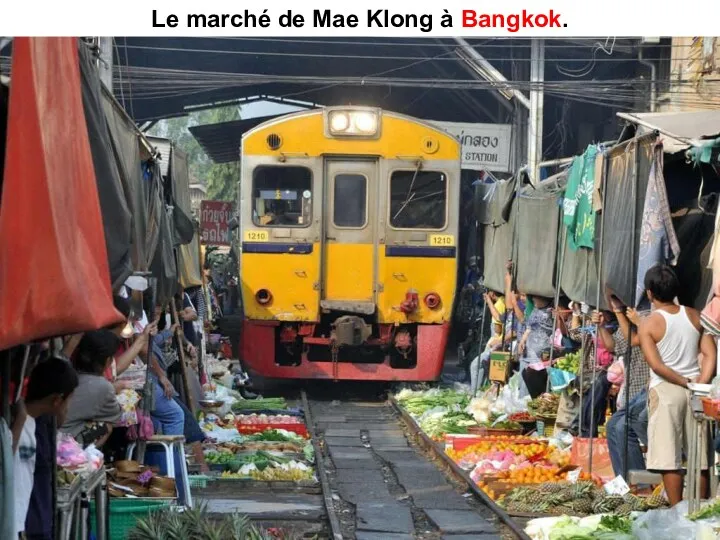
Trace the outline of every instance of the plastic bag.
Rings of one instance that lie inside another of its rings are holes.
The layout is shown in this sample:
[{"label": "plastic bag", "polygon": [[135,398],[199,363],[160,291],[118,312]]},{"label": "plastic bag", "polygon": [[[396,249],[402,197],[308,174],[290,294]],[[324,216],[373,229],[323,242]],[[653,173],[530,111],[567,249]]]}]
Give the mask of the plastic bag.
[{"label": "plastic bag", "polygon": [[633,535],[639,540],[661,540],[696,539],[697,524],[687,519],[688,509],[687,501],[683,501],[674,507],[670,509],[651,510],[639,516],[633,523]]},{"label": "plastic bag", "polygon": [[720,399],[720,374],[713,379],[710,391],[708,396],[712,399]]}]

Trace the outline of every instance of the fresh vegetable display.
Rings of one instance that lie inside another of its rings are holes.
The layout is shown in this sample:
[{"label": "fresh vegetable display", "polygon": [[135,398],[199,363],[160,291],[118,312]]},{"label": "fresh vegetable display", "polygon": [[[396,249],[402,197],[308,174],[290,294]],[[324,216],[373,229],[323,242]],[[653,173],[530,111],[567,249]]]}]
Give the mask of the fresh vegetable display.
[{"label": "fresh vegetable display", "polygon": [[[626,517],[602,515],[604,516],[593,516],[581,519],[566,516],[557,521],[551,528],[547,537],[551,540],[630,540],[634,538],[631,532],[632,528],[632,520]],[[532,535],[532,523],[525,531]]]},{"label": "fresh vegetable display", "polygon": [[580,355],[579,351],[574,353],[567,353],[564,357],[558,358],[556,362],[554,367],[575,374],[579,373],[580,365]]},{"label": "fresh vegetable display", "polygon": [[269,429],[258,433],[246,436],[242,439],[246,441],[261,442],[304,442],[304,438],[295,433],[280,429]]},{"label": "fresh vegetable display", "polygon": [[287,401],[281,397],[279,398],[260,398],[249,400],[242,400],[238,401],[232,405],[232,411],[249,410],[276,410],[287,409]]},{"label": "fresh vegetable display", "polygon": [[237,461],[234,453],[227,451],[222,451],[218,452],[212,451],[205,454],[205,459],[208,464],[213,465],[224,465],[229,464],[234,461]]},{"label": "fresh vegetable display", "polygon": [[258,466],[258,462],[250,462],[246,463],[236,472],[226,472],[221,475],[221,478],[230,479],[251,479],[261,481],[296,481],[309,480],[313,479],[313,470],[305,464],[295,461],[286,461],[282,463],[275,462],[270,463],[263,467]]},{"label": "fresh vegetable display", "polygon": [[522,423],[526,423],[535,422],[536,418],[532,416],[527,412],[518,412],[508,416],[508,420],[512,422]]},{"label": "fresh vegetable display", "polygon": [[518,431],[522,429],[522,427],[519,423],[512,421],[505,421],[495,422],[491,421],[480,423],[479,426],[484,427],[488,429],[503,430],[509,430],[507,431],[516,430]]},{"label": "fresh vegetable display", "polygon": [[717,517],[720,517],[720,500],[716,500],[716,501],[703,507],[697,511],[688,515],[688,520],[695,521]]},{"label": "fresh vegetable display", "polygon": [[423,431],[431,437],[442,435],[449,433],[454,434],[459,434],[468,433],[468,427],[477,425],[474,419],[466,413],[457,411],[445,413],[441,412],[424,415],[417,421]]},{"label": "fresh vegetable display", "polygon": [[427,411],[436,408],[442,408],[458,410],[464,409],[469,403],[469,396],[465,393],[448,390],[435,389],[426,391],[413,391],[404,389],[395,396],[396,400],[413,416],[417,416],[421,415]]},{"label": "fresh vegetable display", "polygon": [[261,424],[274,425],[303,424],[303,420],[295,416],[285,415],[281,415],[252,414],[248,415],[237,415],[235,418],[237,424],[244,425],[259,425]]},{"label": "fresh vegetable display", "polygon": [[556,418],[559,404],[559,396],[551,393],[545,393],[528,403],[528,412],[534,416],[542,418]]}]

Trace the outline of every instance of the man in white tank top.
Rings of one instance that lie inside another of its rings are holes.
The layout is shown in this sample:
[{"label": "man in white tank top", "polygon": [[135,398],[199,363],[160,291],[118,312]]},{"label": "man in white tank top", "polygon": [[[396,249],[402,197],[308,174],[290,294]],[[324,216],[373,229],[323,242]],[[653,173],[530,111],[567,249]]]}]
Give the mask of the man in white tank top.
[{"label": "man in white tank top", "polygon": [[[703,333],[698,310],[675,304],[680,288],[678,278],[669,266],[657,265],[649,270],[645,277],[644,284],[648,297],[652,303],[653,313],[643,321],[639,329],[639,336],[643,354],[651,370],[648,397],[648,438],[647,469],[661,473],[669,502],[673,506],[682,500],[683,486],[683,457],[687,455],[692,418],[691,393],[687,388],[690,382],[709,383],[714,375],[716,364],[716,346],[711,336]],[[705,497],[708,488],[707,451],[702,453],[702,468],[704,472],[701,488]],[[702,433],[700,448],[707,448],[707,435]]]}]

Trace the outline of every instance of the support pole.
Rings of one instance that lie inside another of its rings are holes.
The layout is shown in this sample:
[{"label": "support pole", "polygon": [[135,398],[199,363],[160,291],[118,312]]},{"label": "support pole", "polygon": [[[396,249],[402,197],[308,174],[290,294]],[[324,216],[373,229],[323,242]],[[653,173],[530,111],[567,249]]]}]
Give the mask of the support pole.
[{"label": "support pole", "polygon": [[544,98],[544,73],[545,45],[543,39],[533,38],[531,42],[530,87],[530,100],[528,130],[528,171],[532,185],[536,185],[539,181],[539,164],[542,158],[543,120]]},{"label": "support pole", "polygon": [[98,37],[99,57],[100,57],[99,68],[100,79],[107,89],[112,93],[113,91],[113,37]]},{"label": "support pole", "polygon": [[[637,252],[636,248],[637,242],[637,233],[636,229],[638,197],[638,177],[640,153],[640,145],[636,144],[635,155],[633,162],[632,220],[631,251],[632,278],[634,295],[637,293]],[[628,479],[629,467],[628,463],[629,445],[629,396],[631,356],[632,352],[632,338],[634,329],[634,325],[630,323],[627,339],[628,340],[624,362],[625,376],[625,393],[624,397],[625,405],[625,425],[623,445],[624,459],[624,478]],[[637,307],[638,299],[633,297],[633,307]]]},{"label": "support pole", "polygon": [[[600,216],[600,237],[598,259],[598,277],[596,299],[596,309],[600,307],[601,294],[603,281],[603,257],[604,235],[604,222],[606,206],[606,195],[608,160],[605,160],[605,168],[603,172],[602,183],[602,208]],[[594,439],[593,434],[595,424],[594,411],[594,400],[596,376],[597,376],[596,368],[599,354],[598,347],[596,341],[595,348],[595,353],[592,366],[593,372],[591,394],[590,442],[589,465],[589,473],[592,474],[593,452],[593,443]],[[599,341],[599,324],[596,328],[595,339]]]}]

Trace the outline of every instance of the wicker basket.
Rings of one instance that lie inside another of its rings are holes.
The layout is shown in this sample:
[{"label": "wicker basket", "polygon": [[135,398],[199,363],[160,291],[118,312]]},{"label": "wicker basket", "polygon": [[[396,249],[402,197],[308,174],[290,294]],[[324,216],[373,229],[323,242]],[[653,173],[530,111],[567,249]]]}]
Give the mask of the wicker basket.
[{"label": "wicker basket", "polygon": [[468,433],[485,436],[516,436],[522,434],[522,429],[503,429],[489,428],[482,426],[473,426],[468,428]]}]

